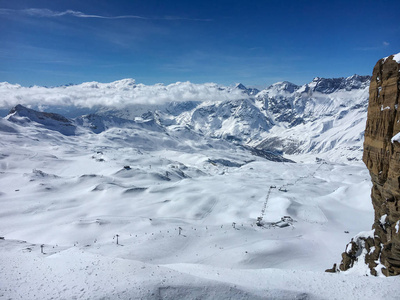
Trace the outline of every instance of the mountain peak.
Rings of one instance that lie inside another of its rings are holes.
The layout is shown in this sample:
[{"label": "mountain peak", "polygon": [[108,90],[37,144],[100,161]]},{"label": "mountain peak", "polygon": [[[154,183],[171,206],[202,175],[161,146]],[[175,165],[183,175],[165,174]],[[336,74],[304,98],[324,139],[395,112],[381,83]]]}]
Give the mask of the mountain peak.
[{"label": "mountain peak", "polygon": [[259,94],[259,90],[255,88],[248,88],[241,83],[237,83],[234,88],[240,90],[241,90],[247,94],[248,95],[252,96],[257,94],[258,92]]},{"label": "mountain peak", "polygon": [[7,117],[6,117],[9,121],[22,124],[26,123],[26,120],[35,122],[42,125],[51,130],[57,131],[65,135],[71,135],[75,133],[75,127],[70,120],[59,114],[53,113],[42,112],[31,109],[24,106],[18,103],[15,107],[11,109]]},{"label": "mountain peak", "polygon": [[267,88],[268,90],[283,91],[287,92],[292,93],[298,89],[300,87],[288,81],[281,81],[283,82],[278,82],[273,84]]},{"label": "mountain peak", "polygon": [[27,109],[27,108],[20,104],[18,104],[10,110],[8,114],[10,115],[16,113],[14,112],[19,112]]},{"label": "mountain peak", "polygon": [[16,115],[16,114],[21,117],[27,117],[33,121],[35,121],[34,119],[38,118],[42,120],[47,119],[51,119],[60,122],[66,123],[70,123],[71,121],[63,116],[55,113],[50,113],[37,111],[26,107],[20,104],[18,104],[10,110],[9,115]]},{"label": "mountain peak", "polygon": [[235,86],[235,88],[243,90],[247,90],[247,88],[241,83],[237,83]]}]

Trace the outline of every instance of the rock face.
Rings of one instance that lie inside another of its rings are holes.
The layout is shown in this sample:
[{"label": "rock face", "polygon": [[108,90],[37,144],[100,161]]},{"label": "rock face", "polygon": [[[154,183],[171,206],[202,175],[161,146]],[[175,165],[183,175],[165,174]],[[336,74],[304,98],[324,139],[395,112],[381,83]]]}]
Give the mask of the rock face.
[{"label": "rock face", "polygon": [[350,269],[356,260],[363,258],[371,270],[371,274],[376,275],[381,272],[387,276],[400,275],[400,140],[399,135],[394,136],[400,132],[400,113],[398,108],[400,93],[400,53],[378,61],[374,68],[369,91],[369,101],[368,114],[365,133],[363,160],[369,170],[373,185],[371,193],[372,202],[375,212],[374,223],[372,227],[372,231],[363,233],[353,238],[342,255],[341,270]]}]

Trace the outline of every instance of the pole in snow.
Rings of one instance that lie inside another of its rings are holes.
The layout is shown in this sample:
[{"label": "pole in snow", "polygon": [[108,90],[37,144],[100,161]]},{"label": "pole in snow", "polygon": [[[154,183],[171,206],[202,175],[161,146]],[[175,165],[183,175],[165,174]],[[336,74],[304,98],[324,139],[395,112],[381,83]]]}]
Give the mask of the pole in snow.
[{"label": "pole in snow", "polygon": [[116,236],[116,242],[117,246],[119,243],[118,239],[119,235],[117,233]]}]

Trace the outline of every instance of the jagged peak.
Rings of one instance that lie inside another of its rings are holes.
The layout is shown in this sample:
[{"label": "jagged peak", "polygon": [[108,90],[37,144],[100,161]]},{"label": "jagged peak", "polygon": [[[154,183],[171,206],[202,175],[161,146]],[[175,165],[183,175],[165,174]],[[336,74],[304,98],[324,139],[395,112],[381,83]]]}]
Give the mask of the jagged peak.
[{"label": "jagged peak", "polygon": [[330,78],[320,77],[314,77],[312,81],[313,82],[327,81],[328,80],[333,81],[331,80],[337,81],[342,80],[357,79],[362,80],[369,79],[372,77],[369,75],[363,75],[353,74],[353,75],[346,77],[334,77]]},{"label": "jagged peak", "polygon": [[253,96],[260,92],[259,91],[259,90],[255,88],[248,88],[244,85],[241,83],[237,83],[234,87],[234,89],[243,91],[245,93],[250,96]]},{"label": "jagged peak", "polygon": [[245,87],[242,83],[239,83],[235,84],[235,87],[236,89],[247,90],[246,85]]},{"label": "jagged peak", "polygon": [[332,93],[336,91],[344,89],[347,90],[365,88],[368,86],[371,78],[371,76],[365,75],[359,75],[355,74],[349,77],[329,78],[315,77],[307,86],[313,90],[319,92],[327,94]]}]

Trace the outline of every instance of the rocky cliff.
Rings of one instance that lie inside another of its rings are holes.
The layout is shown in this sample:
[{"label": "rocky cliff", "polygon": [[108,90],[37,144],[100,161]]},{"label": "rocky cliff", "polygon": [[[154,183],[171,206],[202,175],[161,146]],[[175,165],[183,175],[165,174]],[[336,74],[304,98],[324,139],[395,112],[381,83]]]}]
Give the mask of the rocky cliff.
[{"label": "rocky cliff", "polygon": [[400,114],[398,107],[400,92],[400,53],[378,61],[374,68],[369,90],[369,101],[368,114],[365,133],[363,160],[369,170],[373,185],[371,195],[373,205],[375,212],[374,223],[371,231],[362,233],[353,238],[342,255],[342,261],[340,267],[342,271],[351,268],[356,261],[364,260],[373,275],[383,274],[389,276],[400,274],[400,133]]}]

